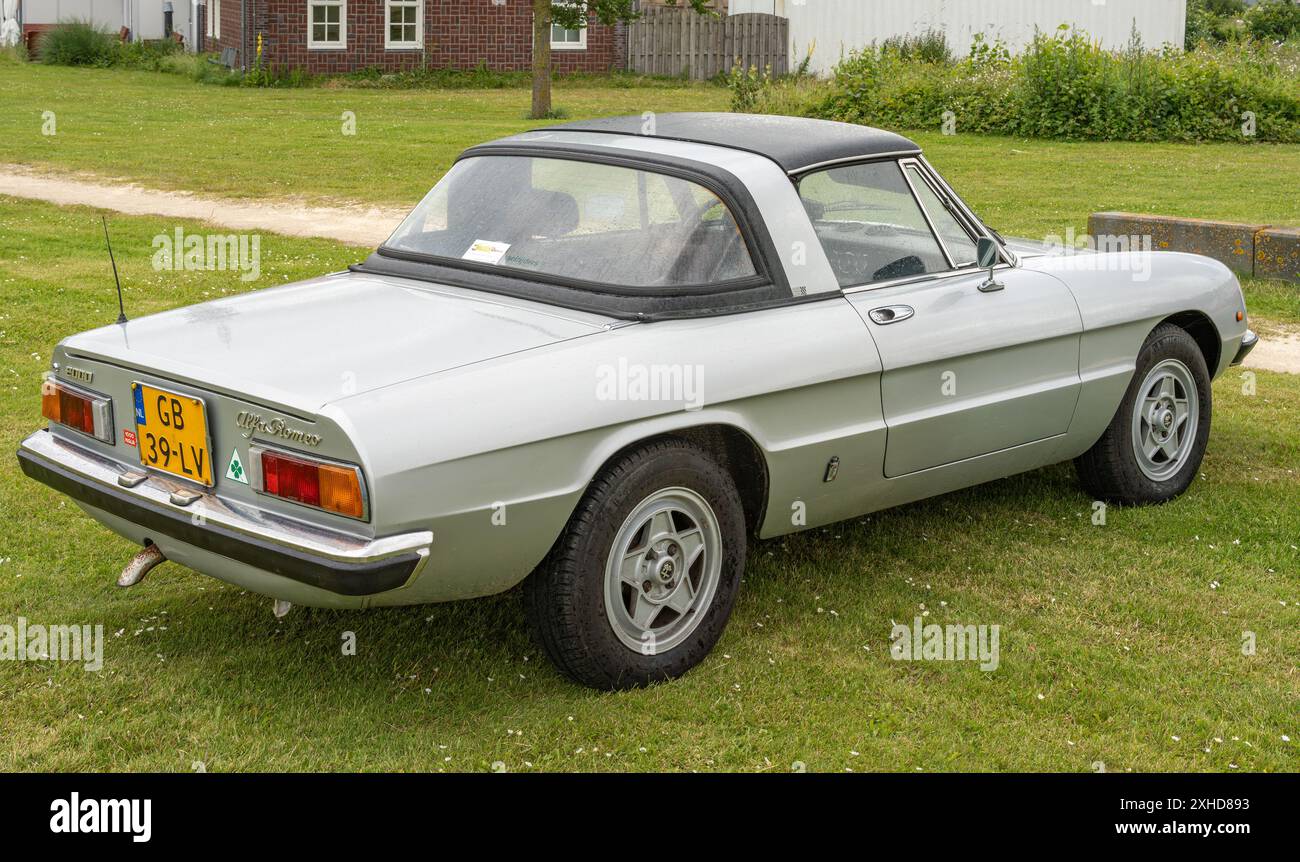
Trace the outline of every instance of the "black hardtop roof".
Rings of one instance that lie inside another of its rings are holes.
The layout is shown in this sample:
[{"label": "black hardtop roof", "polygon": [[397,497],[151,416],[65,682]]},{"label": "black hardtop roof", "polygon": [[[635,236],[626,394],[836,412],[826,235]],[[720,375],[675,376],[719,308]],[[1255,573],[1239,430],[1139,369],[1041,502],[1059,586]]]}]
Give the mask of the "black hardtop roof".
[{"label": "black hardtop roof", "polygon": [[825,120],[768,115],[726,113],[684,112],[658,114],[649,119],[636,115],[570,122],[536,130],[586,132],[634,135],[645,135],[647,126],[653,128],[653,137],[719,146],[753,152],[771,159],[791,174],[823,163],[883,155],[920,153],[920,148],[915,142],[894,133],[870,127]]}]

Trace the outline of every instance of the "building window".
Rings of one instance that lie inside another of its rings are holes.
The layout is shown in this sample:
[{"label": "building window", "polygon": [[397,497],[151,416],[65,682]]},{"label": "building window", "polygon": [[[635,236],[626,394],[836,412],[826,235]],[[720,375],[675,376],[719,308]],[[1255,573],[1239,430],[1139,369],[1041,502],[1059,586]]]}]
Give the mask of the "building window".
[{"label": "building window", "polygon": [[422,0],[386,0],[386,16],[385,47],[389,49],[418,48],[422,47]]},{"label": "building window", "polygon": [[206,33],[207,37],[218,39],[221,37],[221,0],[208,0],[207,10]]},{"label": "building window", "polygon": [[308,26],[308,48],[346,48],[346,0],[308,0],[309,9]]},{"label": "building window", "polygon": [[566,29],[553,22],[551,36],[551,49],[556,50],[585,50],[587,37],[586,28]]}]

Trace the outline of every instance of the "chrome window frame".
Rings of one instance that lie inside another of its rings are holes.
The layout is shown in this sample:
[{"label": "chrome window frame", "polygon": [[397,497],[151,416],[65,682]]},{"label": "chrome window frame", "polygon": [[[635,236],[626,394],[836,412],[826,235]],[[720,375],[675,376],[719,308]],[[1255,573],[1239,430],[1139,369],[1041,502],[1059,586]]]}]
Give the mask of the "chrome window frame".
[{"label": "chrome window frame", "polygon": [[[988,270],[981,270],[972,265],[956,269],[951,269],[941,272],[912,276],[907,276],[850,287],[842,288],[843,294],[847,296],[876,290],[910,285],[964,276],[973,276]],[[998,264],[994,269],[1010,269],[1011,265],[1004,262]]]},{"label": "chrome window frame", "polygon": [[943,248],[951,269],[966,269],[977,265],[978,260],[958,266],[946,241],[939,231],[924,202],[920,198],[907,167],[913,167],[920,178],[937,198],[948,213],[953,216],[959,227],[973,243],[977,244],[978,234],[972,231],[972,227],[966,220],[965,215],[958,210],[950,197],[938,186],[929,172],[918,158],[899,159],[900,168],[922,210],[926,214],[927,220]]},{"label": "chrome window frame", "polygon": [[965,218],[968,228],[974,229],[975,238],[986,237],[992,239],[998,245],[1003,261],[1010,266],[1018,266],[1019,257],[1007,247],[1005,242],[990,230],[951,186],[923,155],[918,154],[915,158],[924,168],[927,175],[937,183],[948,199]]},{"label": "chrome window frame", "polygon": [[891,153],[858,158],[836,160],[811,166],[790,175],[802,202],[802,194],[799,190],[800,185],[806,177],[840,168],[888,162],[895,166],[937,245],[949,269],[941,271],[845,286],[841,284],[840,289],[843,293],[856,292],[866,289],[872,289],[882,286],[919,281],[958,272],[968,271],[970,267],[957,268],[949,251],[938,233],[928,212],[920,200],[903,166],[904,162],[919,159],[919,153],[910,151],[906,153]]},{"label": "chrome window frame", "polygon": [[933,236],[936,240],[951,271],[958,268],[950,250],[937,228],[931,215],[920,198],[906,168],[909,164],[920,165],[914,158],[907,158],[895,160],[901,175]]},{"label": "chrome window frame", "polygon": [[897,166],[949,265],[949,270],[839,287],[845,296],[874,290],[915,284],[981,272],[977,262],[956,268],[946,245],[935,228],[927,210],[918,197],[903,163],[914,163],[942,200],[947,200],[953,207],[952,212],[977,242],[979,238],[988,238],[997,243],[1001,262],[994,266],[993,270],[1014,268],[1020,264],[1017,256],[979,219],[965,202],[929,163],[920,151],[901,151],[858,157],[843,158],[815,164],[788,173],[797,190],[802,179],[813,174],[836,168],[889,161]]}]

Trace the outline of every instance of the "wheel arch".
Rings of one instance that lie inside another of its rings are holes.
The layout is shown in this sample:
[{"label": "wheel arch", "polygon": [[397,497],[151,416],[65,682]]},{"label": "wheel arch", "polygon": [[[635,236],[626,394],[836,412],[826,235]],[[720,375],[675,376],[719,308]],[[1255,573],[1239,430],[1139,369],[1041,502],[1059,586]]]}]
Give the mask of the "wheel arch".
[{"label": "wheel arch", "polygon": [[629,452],[658,441],[674,438],[685,440],[699,447],[715,457],[722,468],[732,477],[742,501],[747,529],[752,534],[756,534],[764,516],[768,499],[769,475],[767,460],[761,448],[750,434],[737,426],[724,423],[706,423],[649,434],[627,443],[608,456],[589,478],[593,479]]},{"label": "wheel arch", "polygon": [[1222,343],[1218,329],[1206,314],[1193,310],[1189,310],[1176,313],[1165,317],[1158,325],[1169,323],[1179,327],[1188,333],[1198,345],[1206,364],[1207,370],[1211,378],[1215,376],[1221,359]]}]

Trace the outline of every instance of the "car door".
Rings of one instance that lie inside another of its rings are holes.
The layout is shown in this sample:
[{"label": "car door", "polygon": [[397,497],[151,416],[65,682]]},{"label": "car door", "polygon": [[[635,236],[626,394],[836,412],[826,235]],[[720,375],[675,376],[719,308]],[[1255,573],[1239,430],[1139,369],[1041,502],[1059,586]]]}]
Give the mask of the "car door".
[{"label": "car door", "polygon": [[881,394],[887,433],[884,475],[895,478],[1066,433],[1080,392],[1078,353],[1082,322],[1074,299],[1064,284],[1050,276],[1001,263],[993,273],[976,269],[973,226],[941,184],[914,159],[846,165],[800,179],[800,190],[845,294],[868,328],[882,359]]}]

